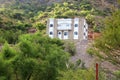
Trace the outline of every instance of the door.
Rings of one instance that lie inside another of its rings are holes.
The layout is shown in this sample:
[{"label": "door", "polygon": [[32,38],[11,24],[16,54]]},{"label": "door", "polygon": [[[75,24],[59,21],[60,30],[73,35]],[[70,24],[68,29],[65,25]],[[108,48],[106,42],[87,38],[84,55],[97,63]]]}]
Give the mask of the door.
[{"label": "door", "polygon": [[64,39],[68,39],[68,31],[64,31],[63,38]]},{"label": "door", "polygon": [[74,33],[74,39],[78,39],[78,32],[76,30]]},{"label": "door", "polygon": [[49,37],[53,38],[53,32],[51,30],[49,33]]},{"label": "door", "polygon": [[61,39],[62,39],[62,31],[58,31],[58,38]]}]

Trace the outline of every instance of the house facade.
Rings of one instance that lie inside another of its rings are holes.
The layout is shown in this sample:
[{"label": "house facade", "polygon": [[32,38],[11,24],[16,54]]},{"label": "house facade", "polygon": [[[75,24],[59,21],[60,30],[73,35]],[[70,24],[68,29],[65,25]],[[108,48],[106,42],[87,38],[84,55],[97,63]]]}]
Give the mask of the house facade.
[{"label": "house facade", "polygon": [[58,38],[62,40],[68,40],[66,39],[73,40],[87,40],[88,38],[88,24],[87,24],[85,19],[83,18],[72,18],[74,19],[70,18],[64,18],[66,19],[62,18],[58,19],[53,18],[49,18],[47,22],[47,35],[48,33],[49,37],[54,38]]}]

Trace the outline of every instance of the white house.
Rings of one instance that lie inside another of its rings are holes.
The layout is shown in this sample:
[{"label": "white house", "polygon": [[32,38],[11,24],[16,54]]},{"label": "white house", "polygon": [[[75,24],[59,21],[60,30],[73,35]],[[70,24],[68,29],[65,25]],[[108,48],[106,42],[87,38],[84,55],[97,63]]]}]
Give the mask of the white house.
[{"label": "white house", "polygon": [[70,18],[64,18],[66,19],[62,18],[59,19],[49,18],[47,22],[47,35],[48,33],[49,37],[54,38],[58,38],[62,40],[68,40],[66,39],[73,40],[87,40],[88,38],[88,24],[87,24],[85,19],[83,18],[72,18],[74,19]]}]

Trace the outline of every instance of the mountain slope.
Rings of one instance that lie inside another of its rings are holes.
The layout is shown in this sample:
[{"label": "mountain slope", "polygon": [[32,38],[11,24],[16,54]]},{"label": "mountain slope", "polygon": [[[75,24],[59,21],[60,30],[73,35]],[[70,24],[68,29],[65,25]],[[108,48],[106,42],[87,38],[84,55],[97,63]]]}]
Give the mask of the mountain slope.
[{"label": "mountain slope", "polygon": [[[34,27],[45,32],[45,28],[47,19],[51,17],[54,18],[66,18],[81,17],[85,17],[87,20],[89,24],[89,26],[95,26],[95,30],[98,31],[96,27],[96,26],[99,27],[102,25],[100,21],[102,18],[110,14],[111,12],[111,7],[109,6],[118,5],[112,0],[0,0],[0,24],[0,28],[2,31],[1,33],[5,33],[3,31],[10,30],[14,33],[17,32],[27,33],[28,29],[32,27]],[[15,39],[13,36],[10,36],[14,38],[11,39]],[[1,36],[5,36],[2,34],[1,34]],[[7,32],[6,35],[8,34]],[[17,33],[20,34],[22,33]],[[11,42],[13,41],[8,41]],[[43,26],[44,24],[44,28]]]}]

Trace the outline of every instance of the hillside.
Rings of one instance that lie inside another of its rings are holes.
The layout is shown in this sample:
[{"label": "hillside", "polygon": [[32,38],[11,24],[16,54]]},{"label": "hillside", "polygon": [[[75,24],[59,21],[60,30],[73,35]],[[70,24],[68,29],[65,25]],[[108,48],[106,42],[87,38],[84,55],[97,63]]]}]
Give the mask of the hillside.
[{"label": "hillside", "polygon": [[[1,0],[0,2],[1,6],[0,11],[1,20],[6,21],[4,22],[9,22],[9,24],[12,24],[14,22],[15,25],[14,26],[20,23],[22,23],[26,22],[27,24],[34,25],[34,23],[43,21],[41,22],[43,23],[45,22],[47,18],[52,17],[59,17],[57,18],[64,17],[79,17],[83,16],[87,18],[85,19],[88,19],[88,24],[89,22],[91,26],[96,25],[92,23],[93,19],[97,19],[95,20],[98,26],[99,21],[97,21],[99,18],[110,14],[112,9],[112,6],[117,6],[116,2],[115,1],[107,0],[108,1],[100,0],[70,0],[66,0],[66,4],[63,0],[31,0]],[[3,24],[3,26],[7,26],[5,25]],[[59,4],[57,4],[57,3],[61,3]]]},{"label": "hillside", "polygon": [[[120,80],[120,70],[118,70],[120,65],[120,41],[119,43],[120,37],[120,11],[119,9],[120,7],[117,0],[0,0],[0,65],[1,63],[0,70],[0,80],[81,80],[95,80],[95,67],[93,63],[99,62],[100,66],[100,70],[99,75],[100,80]],[[48,18],[73,18],[75,17],[85,17],[89,25],[90,31],[102,35],[97,38],[93,41],[88,41],[78,42],[75,44],[72,42],[66,41],[62,41],[58,39],[53,39],[49,38],[46,34],[46,24]],[[69,62],[70,59],[73,64]],[[90,45],[86,44],[90,42]],[[87,50],[88,46],[90,49]],[[67,49],[69,51],[64,51]]]}]

